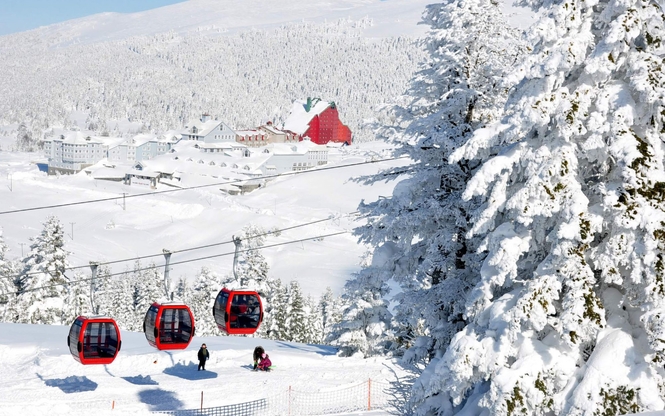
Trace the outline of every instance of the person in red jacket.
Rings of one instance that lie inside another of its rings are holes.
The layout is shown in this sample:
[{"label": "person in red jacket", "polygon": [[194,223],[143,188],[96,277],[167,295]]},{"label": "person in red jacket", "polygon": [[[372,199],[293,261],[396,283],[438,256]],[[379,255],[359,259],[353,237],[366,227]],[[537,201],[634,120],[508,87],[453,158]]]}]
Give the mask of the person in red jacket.
[{"label": "person in red jacket", "polygon": [[262,353],[261,358],[258,364],[258,370],[265,371],[269,371],[272,364],[270,360],[268,354],[264,353]]}]

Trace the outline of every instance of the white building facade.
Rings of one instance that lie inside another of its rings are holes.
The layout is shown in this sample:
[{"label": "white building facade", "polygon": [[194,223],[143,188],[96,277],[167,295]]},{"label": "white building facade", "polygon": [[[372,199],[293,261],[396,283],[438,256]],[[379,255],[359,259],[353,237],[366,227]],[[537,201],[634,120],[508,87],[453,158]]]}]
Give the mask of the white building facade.
[{"label": "white building facade", "polygon": [[173,145],[177,142],[177,138],[173,137],[166,137],[158,138],[153,135],[144,135],[138,135],[119,144],[109,149],[107,157],[109,161],[122,163],[153,159],[155,157],[166,153],[170,151]]},{"label": "white building facade", "polygon": [[69,132],[58,137],[44,140],[44,152],[48,159],[48,170],[49,174],[63,173],[75,173],[102,160],[107,157],[109,146],[123,139],[118,138],[98,137],[85,136],[80,132]]},{"label": "white building facade", "polygon": [[270,153],[271,157],[266,161],[265,166],[266,174],[278,174],[308,170],[328,163],[328,155],[329,149],[325,146],[315,144],[309,141],[303,141],[298,143],[288,144],[272,144],[267,146],[263,151],[265,153]]}]

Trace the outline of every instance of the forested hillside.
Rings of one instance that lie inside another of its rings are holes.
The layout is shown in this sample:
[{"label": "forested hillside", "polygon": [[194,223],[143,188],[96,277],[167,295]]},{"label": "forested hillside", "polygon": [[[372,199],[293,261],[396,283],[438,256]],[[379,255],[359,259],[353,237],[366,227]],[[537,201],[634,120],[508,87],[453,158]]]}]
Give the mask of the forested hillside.
[{"label": "forested hillside", "polygon": [[413,39],[400,37],[371,39],[359,36],[363,28],[372,24],[370,18],[359,21],[343,20],[322,24],[294,24],[271,30],[252,30],[234,34],[221,34],[213,31],[189,34],[170,32],[149,36],[134,37],[119,41],[53,48],[30,32],[0,38],[0,51],[4,64],[0,68],[0,89],[4,98],[0,104],[0,124],[25,124],[21,135],[29,134],[33,140],[39,139],[43,131],[54,125],[72,126],[72,114],[86,113],[87,119],[83,128],[116,134],[126,120],[140,124],[138,130],[159,132],[182,128],[186,122],[206,112],[236,128],[250,128],[268,120],[279,123],[286,117],[293,101],[310,96],[336,102],[343,122],[350,126],[356,140],[364,141],[373,138],[371,121],[383,122],[377,108],[401,95],[423,54]]}]

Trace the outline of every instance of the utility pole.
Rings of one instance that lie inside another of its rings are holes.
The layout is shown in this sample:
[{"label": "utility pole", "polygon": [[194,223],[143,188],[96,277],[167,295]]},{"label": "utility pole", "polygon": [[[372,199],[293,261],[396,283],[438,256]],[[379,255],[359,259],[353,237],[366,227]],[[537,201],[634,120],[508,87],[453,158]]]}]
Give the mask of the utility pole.
[{"label": "utility pole", "polygon": [[71,234],[70,236],[73,241],[74,239],[74,226],[75,222],[70,222],[71,226]]},{"label": "utility pole", "polygon": [[164,280],[164,286],[166,297],[171,299],[172,301],[173,299],[172,293],[170,297],[169,296],[169,290],[168,283],[169,269],[170,257],[172,253],[172,252],[166,249],[163,249],[163,254],[165,258]]},{"label": "utility pole", "polygon": [[241,238],[233,236],[232,237],[233,241],[235,245],[235,250],[233,264],[233,272],[236,282],[240,283],[238,279],[237,270],[237,265],[238,253],[241,247]]},{"label": "utility pole", "polygon": [[24,243],[19,243],[21,247],[21,257],[25,256],[24,255],[23,250],[23,246],[26,244]]},{"label": "utility pole", "polygon": [[13,191],[12,174],[8,174],[9,180],[9,188],[10,192],[14,192]]},{"label": "utility pole", "polygon": [[98,314],[99,308],[95,308],[94,299],[94,282],[96,277],[97,269],[99,265],[99,263],[90,261],[89,263],[91,270],[92,277],[91,278],[90,295],[91,313],[96,314]]}]

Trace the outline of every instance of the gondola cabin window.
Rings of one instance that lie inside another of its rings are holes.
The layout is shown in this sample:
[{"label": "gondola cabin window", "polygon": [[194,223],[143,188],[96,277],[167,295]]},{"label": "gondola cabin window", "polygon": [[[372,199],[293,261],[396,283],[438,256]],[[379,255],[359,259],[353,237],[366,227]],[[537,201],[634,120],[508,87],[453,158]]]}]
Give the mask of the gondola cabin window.
[{"label": "gondola cabin window", "polygon": [[79,341],[78,342],[82,326],[82,320],[76,319],[70,328],[70,331],[68,339],[68,343],[70,350],[71,354],[75,357],[77,357],[79,353],[79,348],[82,348],[82,344]]},{"label": "gondola cabin window", "polygon": [[186,305],[178,303],[168,303],[160,304],[155,302],[151,305],[144,318],[144,331],[146,338],[150,345],[162,350],[185,349],[189,344],[194,336],[195,326],[193,314],[190,309]]},{"label": "gondola cabin window", "polygon": [[83,354],[85,359],[104,358],[109,358],[115,356],[118,344],[118,340],[117,333],[112,323],[108,322],[91,322],[86,327],[84,337],[84,343]]},{"label": "gondola cabin window", "polygon": [[253,334],[260,326],[263,316],[263,312],[261,300],[257,292],[246,290],[231,290],[224,288],[219,293],[216,299],[213,309],[213,314],[218,327],[222,331],[228,334]]}]

